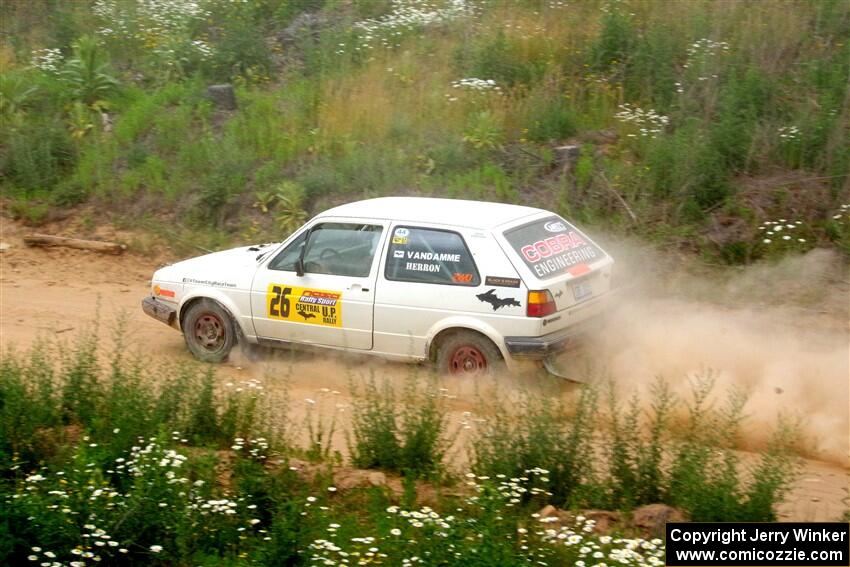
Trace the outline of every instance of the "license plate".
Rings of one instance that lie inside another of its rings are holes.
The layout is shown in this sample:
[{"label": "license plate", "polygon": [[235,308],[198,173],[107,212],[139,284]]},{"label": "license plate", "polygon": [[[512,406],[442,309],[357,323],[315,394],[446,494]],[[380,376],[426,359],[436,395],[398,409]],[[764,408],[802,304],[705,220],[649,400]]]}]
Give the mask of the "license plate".
[{"label": "license plate", "polygon": [[584,282],[572,285],[573,294],[576,301],[580,301],[589,297],[592,295],[592,288],[589,282]]}]

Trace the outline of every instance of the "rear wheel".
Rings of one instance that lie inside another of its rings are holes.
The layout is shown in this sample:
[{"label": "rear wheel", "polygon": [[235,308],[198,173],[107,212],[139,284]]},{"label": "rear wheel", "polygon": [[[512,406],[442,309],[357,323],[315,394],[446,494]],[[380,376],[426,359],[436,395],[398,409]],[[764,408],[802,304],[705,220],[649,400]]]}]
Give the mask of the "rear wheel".
[{"label": "rear wheel", "polygon": [[236,341],[236,331],[229,315],[217,302],[207,299],[203,299],[191,305],[183,318],[183,334],[188,348],[197,359],[206,362],[220,362],[226,360]]},{"label": "rear wheel", "polygon": [[479,375],[491,373],[502,365],[501,355],[493,343],[485,337],[472,331],[457,331],[445,338],[439,345],[437,353],[437,366],[439,371],[444,374],[457,375]]}]

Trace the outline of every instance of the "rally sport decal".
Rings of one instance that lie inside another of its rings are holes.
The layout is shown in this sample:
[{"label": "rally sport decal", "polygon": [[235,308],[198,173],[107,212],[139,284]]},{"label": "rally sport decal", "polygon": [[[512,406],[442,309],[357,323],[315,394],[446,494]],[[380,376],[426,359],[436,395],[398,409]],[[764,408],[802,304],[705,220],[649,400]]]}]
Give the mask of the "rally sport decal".
[{"label": "rally sport decal", "polygon": [[268,318],[273,319],[337,327],[342,326],[342,314],[341,293],[332,291],[305,288],[272,283],[268,287],[266,305]]}]

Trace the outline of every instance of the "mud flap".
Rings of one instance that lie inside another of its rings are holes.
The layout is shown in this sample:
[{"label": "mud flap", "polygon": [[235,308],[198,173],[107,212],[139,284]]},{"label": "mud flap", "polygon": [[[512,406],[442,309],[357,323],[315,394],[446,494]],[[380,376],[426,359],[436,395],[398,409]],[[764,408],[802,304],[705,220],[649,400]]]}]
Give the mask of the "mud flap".
[{"label": "mud flap", "polygon": [[556,357],[551,355],[542,359],[542,364],[548,373],[556,377],[568,380],[572,382],[584,382],[576,372],[571,372],[564,368],[563,362]]},{"label": "mud flap", "polygon": [[592,360],[588,355],[580,349],[576,349],[569,351],[547,356],[541,360],[543,366],[548,373],[556,377],[578,384],[588,384],[596,382],[599,374],[595,370]]}]

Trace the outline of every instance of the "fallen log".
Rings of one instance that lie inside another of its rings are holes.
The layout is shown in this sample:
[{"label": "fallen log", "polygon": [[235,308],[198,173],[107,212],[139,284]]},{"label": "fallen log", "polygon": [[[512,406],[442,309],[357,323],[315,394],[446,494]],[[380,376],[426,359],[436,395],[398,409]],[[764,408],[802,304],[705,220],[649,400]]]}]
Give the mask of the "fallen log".
[{"label": "fallen log", "polygon": [[111,254],[120,254],[126,249],[125,245],[113,242],[95,241],[41,234],[31,234],[23,237],[24,243],[28,246],[53,247],[54,246],[67,247]]}]

